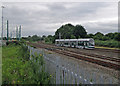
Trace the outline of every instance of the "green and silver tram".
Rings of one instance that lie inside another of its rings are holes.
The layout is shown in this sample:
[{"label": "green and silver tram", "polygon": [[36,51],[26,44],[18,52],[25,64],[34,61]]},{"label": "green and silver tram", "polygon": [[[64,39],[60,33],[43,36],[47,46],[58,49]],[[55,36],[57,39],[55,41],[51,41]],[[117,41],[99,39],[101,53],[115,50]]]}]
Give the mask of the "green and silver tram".
[{"label": "green and silver tram", "polygon": [[86,39],[56,39],[55,41],[55,45],[58,46],[71,47],[79,48],[86,49],[94,49],[94,44],[95,46],[94,39],[90,38]]}]

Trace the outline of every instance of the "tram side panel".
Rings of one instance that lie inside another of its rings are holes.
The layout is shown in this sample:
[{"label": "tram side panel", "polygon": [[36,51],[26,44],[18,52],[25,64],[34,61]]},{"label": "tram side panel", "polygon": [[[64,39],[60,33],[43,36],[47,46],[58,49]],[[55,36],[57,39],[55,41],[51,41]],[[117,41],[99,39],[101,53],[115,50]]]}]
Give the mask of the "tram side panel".
[{"label": "tram side panel", "polygon": [[55,42],[55,45],[58,46],[71,47],[77,48],[88,49],[94,49],[94,40],[90,41],[92,40],[88,41],[76,41],[78,40],[74,41],[63,41],[65,40],[61,41],[59,41],[59,40]]}]

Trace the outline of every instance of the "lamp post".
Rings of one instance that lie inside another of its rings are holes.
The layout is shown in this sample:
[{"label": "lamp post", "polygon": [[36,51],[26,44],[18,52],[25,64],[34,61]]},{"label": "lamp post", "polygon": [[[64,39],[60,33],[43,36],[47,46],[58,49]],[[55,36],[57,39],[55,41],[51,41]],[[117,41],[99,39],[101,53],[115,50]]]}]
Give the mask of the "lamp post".
[{"label": "lamp post", "polygon": [[1,6],[2,10],[2,30],[1,37],[1,41],[3,41],[3,8],[6,8],[3,6]]}]

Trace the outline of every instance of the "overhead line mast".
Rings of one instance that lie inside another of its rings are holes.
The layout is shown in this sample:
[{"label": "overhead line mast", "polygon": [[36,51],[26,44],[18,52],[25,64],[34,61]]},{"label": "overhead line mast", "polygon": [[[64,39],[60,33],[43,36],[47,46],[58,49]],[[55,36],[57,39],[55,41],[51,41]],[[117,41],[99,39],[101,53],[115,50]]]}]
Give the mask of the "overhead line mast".
[{"label": "overhead line mast", "polygon": [[2,29],[1,38],[1,42],[3,39],[3,8],[6,8],[3,6],[1,6],[2,10]]},{"label": "overhead line mast", "polygon": [[9,26],[8,23],[9,25],[8,21],[7,19],[7,43],[9,39]]},{"label": "overhead line mast", "polygon": [[19,42],[21,38],[21,26],[20,24],[19,31]]}]

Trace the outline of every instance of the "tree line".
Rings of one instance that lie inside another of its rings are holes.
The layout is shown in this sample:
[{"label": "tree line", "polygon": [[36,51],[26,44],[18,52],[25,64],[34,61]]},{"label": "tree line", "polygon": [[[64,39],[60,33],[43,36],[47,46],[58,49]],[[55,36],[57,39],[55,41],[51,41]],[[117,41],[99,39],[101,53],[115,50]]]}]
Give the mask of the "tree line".
[{"label": "tree line", "polygon": [[[43,41],[47,43],[55,43],[55,39],[59,39],[59,35],[61,39],[72,39],[87,38],[93,38],[95,40],[96,44],[96,45],[100,46],[104,46],[104,43],[100,44],[99,42],[98,44],[98,41],[101,42],[99,41],[103,42],[104,40],[104,42],[108,41],[107,42],[111,42],[111,41],[116,43],[116,42],[120,41],[120,33],[117,32],[104,34],[100,32],[98,32],[94,34],[90,33],[91,34],[88,34],[85,28],[81,25],[77,25],[75,26],[69,23],[64,25],[63,25],[59,28],[57,30],[53,36],[51,35],[46,36],[44,35],[41,37],[36,35],[25,37],[27,38],[22,38],[27,40],[30,41]],[[112,43],[108,43],[107,47],[108,46],[109,47],[111,44]],[[115,46],[111,46],[114,47],[119,47],[119,45]],[[115,43],[114,45],[116,45]]]}]

